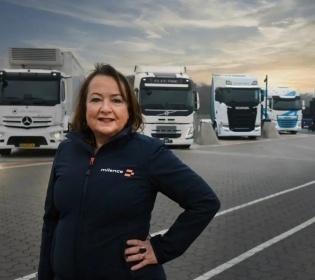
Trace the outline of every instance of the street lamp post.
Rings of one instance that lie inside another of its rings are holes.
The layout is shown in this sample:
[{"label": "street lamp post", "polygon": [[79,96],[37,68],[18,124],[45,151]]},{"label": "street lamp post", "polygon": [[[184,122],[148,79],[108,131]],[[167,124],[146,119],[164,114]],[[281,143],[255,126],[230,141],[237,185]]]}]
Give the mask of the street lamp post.
[{"label": "street lamp post", "polygon": [[267,107],[268,91],[268,75],[266,75],[266,77],[264,81],[265,83],[265,121],[269,121],[269,119],[267,111]]}]

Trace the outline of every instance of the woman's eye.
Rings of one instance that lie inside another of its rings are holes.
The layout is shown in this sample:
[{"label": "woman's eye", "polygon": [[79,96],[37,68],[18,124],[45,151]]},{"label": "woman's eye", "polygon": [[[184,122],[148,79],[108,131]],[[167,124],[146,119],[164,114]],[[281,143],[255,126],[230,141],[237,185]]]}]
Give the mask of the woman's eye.
[{"label": "woman's eye", "polygon": [[100,101],[102,99],[98,98],[93,98],[89,101],[95,103]]},{"label": "woman's eye", "polygon": [[113,102],[119,104],[123,102],[121,99],[117,98],[116,98],[112,100]]}]

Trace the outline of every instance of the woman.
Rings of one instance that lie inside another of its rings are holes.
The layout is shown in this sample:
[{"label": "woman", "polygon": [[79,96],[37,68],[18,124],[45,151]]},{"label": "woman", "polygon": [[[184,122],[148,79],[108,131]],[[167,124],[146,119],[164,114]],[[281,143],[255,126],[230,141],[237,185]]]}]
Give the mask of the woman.
[{"label": "woman", "polygon": [[[166,279],[162,264],[183,254],[204,229],[219,210],[220,203],[216,195],[204,180],[178,159],[160,140],[148,137],[135,132],[142,128],[142,118],[140,107],[128,82],[124,76],[109,65],[98,64],[95,69],[84,82],[80,90],[73,122],[74,131],[67,135],[68,139],[62,142],[57,150],[53,164],[46,197],[38,278],[42,280],[98,280],[127,280],[131,279],[160,280]],[[170,229],[163,235],[157,235],[149,239],[150,220],[156,197],[159,191],[179,204],[185,211],[178,217]]]}]

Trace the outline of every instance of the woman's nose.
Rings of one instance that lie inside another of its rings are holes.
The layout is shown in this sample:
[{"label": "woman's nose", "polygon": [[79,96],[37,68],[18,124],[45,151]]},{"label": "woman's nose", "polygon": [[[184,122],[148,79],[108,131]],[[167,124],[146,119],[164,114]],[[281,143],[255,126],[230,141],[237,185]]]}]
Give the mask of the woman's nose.
[{"label": "woman's nose", "polygon": [[111,109],[111,105],[109,101],[104,100],[102,103],[101,110],[103,112],[109,112],[113,109]]}]

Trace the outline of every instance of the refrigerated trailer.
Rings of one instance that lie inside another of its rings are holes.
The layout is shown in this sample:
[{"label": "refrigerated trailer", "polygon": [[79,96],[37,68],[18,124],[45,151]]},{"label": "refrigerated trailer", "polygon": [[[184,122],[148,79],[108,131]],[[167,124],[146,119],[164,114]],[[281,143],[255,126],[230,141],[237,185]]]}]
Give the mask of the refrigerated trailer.
[{"label": "refrigerated trailer", "polygon": [[25,149],[56,149],[70,128],[73,115],[74,105],[79,88],[85,76],[84,70],[76,58],[73,53],[57,49],[37,48],[10,48],[0,69],[0,155],[10,155],[12,148]]}]

